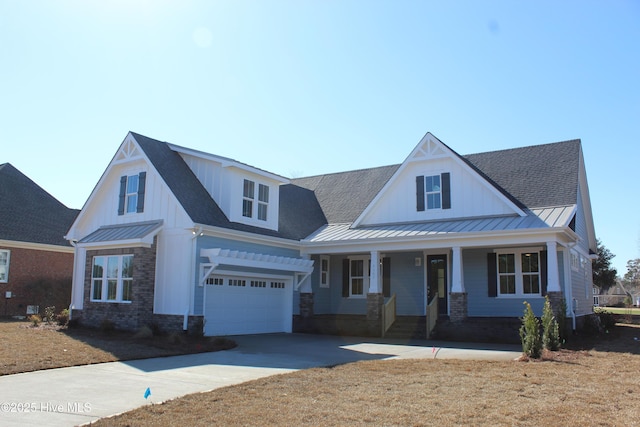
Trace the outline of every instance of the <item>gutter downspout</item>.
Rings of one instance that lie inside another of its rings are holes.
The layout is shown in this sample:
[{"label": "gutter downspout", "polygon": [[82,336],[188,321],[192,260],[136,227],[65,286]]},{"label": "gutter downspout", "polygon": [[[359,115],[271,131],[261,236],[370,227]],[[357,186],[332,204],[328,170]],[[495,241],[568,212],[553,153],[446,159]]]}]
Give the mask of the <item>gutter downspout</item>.
[{"label": "gutter downspout", "polygon": [[69,241],[70,245],[74,248],[74,260],[73,267],[72,284],[71,301],[68,310],[69,314],[68,320],[70,321],[72,320],[72,316],[74,305],[74,298],[75,288],[74,283],[76,274],[77,264],[77,240],[70,239]]}]

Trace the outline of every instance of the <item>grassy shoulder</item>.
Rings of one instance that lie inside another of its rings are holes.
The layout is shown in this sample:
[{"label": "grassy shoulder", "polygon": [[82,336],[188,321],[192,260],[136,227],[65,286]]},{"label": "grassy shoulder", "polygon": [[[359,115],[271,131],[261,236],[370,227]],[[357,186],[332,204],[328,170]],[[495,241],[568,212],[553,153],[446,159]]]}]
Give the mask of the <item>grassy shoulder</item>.
[{"label": "grassy shoulder", "polygon": [[638,425],[637,417],[640,412],[640,324],[619,324],[600,336],[574,337],[569,347],[556,352],[545,351],[541,359],[504,362],[445,360],[438,359],[366,361],[325,368],[310,369],[261,379],[204,393],[194,394],[160,404],[150,404],[136,410],[97,422],[95,426],[216,425],[376,425],[486,425],[501,426],[524,425],[560,425],[603,426]]},{"label": "grassy shoulder", "polygon": [[0,375],[12,374],[47,369],[116,361],[139,359],[224,350],[235,347],[235,342],[226,339],[188,336],[182,334],[154,335],[148,332],[137,333],[61,327],[57,325],[43,323],[35,328],[32,323],[25,321],[0,321],[0,334],[3,338],[0,348]]}]

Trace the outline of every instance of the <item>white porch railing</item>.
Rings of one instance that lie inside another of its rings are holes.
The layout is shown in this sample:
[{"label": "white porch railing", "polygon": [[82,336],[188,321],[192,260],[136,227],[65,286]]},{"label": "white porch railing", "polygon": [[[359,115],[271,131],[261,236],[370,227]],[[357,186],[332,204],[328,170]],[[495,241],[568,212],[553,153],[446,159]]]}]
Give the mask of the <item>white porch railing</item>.
[{"label": "white porch railing", "polygon": [[382,316],[382,337],[384,337],[386,333],[391,326],[396,320],[396,294],[393,294],[387,302],[383,305]]},{"label": "white porch railing", "polygon": [[433,297],[431,301],[426,308],[426,338],[429,339],[437,321],[438,317],[438,297],[437,292]]}]

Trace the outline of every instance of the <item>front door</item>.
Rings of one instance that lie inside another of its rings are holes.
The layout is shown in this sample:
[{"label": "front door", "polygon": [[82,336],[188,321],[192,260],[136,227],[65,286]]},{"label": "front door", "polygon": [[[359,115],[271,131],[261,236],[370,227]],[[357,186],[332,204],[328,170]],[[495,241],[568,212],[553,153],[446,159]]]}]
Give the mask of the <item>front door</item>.
[{"label": "front door", "polygon": [[448,297],[447,274],[447,255],[427,255],[428,273],[428,302],[430,302],[437,291],[438,299],[438,309],[439,315],[447,315],[448,311],[447,303]]}]

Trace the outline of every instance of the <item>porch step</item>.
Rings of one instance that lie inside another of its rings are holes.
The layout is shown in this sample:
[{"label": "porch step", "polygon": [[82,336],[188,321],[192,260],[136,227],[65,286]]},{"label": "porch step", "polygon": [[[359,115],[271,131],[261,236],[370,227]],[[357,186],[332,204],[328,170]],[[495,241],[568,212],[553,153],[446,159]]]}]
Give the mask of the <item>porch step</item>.
[{"label": "porch step", "polygon": [[398,316],[393,324],[384,336],[387,338],[418,339],[425,339],[426,335],[426,318],[423,316]]}]

